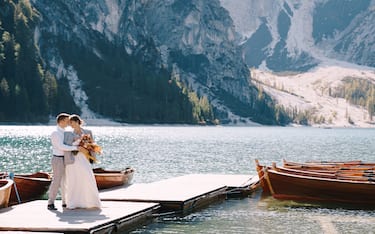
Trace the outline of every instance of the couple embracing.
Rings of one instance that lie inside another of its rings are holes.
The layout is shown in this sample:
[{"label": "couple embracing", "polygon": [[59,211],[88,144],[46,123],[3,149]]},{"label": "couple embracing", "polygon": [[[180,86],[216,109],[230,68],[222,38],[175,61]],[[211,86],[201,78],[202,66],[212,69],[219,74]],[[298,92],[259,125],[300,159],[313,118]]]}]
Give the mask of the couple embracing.
[{"label": "couple embracing", "polygon": [[[95,178],[90,164],[89,159],[86,155],[90,155],[90,152],[86,148],[79,145],[83,138],[88,136],[92,139],[92,132],[81,127],[83,122],[78,115],[70,115],[65,113],[61,113],[56,118],[57,124],[57,128],[51,135],[51,139],[53,155],[51,162],[53,174],[53,179],[49,189],[48,208],[50,210],[57,210],[54,204],[59,188],[61,188],[62,208],[72,209],[81,208],[100,208],[101,204]],[[65,131],[65,128],[70,125],[74,131]]]}]

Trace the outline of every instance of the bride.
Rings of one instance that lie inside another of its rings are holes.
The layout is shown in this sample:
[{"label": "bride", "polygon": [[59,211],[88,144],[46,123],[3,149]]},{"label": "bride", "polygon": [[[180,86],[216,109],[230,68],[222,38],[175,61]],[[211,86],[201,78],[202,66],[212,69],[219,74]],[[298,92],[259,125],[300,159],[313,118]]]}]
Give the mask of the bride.
[{"label": "bride", "polygon": [[[95,178],[92,170],[91,165],[87,157],[82,152],[78,152],[75,156],[74,163],[65,165],[65,192],[66,206],[68,209],[83,208],[100,208],[101,206],[100,200]],[[67,144],[78,145],[80,141],[84,135],[88,135],[92,137],[92,131],[81,128],[83,122],[78,115],[71,115],[69,119],[70,119],[70,124],[73,129],[73,132],[65,132],[65,134],[72,134],[67,137],[71,140]]]}]

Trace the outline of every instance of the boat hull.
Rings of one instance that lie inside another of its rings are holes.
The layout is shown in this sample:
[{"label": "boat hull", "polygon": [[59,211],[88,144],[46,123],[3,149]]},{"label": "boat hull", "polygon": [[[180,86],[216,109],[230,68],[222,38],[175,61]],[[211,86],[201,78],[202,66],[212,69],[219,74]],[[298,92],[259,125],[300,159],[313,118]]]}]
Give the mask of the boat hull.
[{"label": "boat hull", "polygon": [[266,179],[273,197],[277,199],[287,200],[306,201],[329,202],[353,204],[366,205],[375,205],[375,183],[371,182],[349,181],[325,178],[312,177],[285,173],[267,169],[266,172]]},{"label": "boat hull", "polygon": [[97,185],[97,186],[99,190],[106,189],[114,187],[126,185],[130,183],[132,181],[134,173],[134,169],[130,168],[128,168],[124,170],[119,171],[115,171],[105,170],[101,168],[95,168],[93,170]]},{"label": "boat hull", "polygon": [[12,189],[10,197],[10,204],[12,205],[26,202],[39,199],[48,191],[50,184],[52,180],[50,175],[45,172],[39,172],[32,174],[24,174],[26,175],[18,174],[14,175],[14,181],[20,200],[18,200],[17,194],[15,189]]},{"label": "boat hull", "polygon": [[0,182],[0,208],[3,208],[8,207],[9,203],[10,196],[12,189],[13,185],[13,181],[8,179],[1,179]]},{"label": "boat hull", "polygon": [[260,165],[258,160],[257,159],[255,160],[256,168],[258,175],[260,183],[260,185],[262,189],[262,193],[264,196],[272,194],[271,193],[268,184],[264,176],[264,170],[265,166]]}]

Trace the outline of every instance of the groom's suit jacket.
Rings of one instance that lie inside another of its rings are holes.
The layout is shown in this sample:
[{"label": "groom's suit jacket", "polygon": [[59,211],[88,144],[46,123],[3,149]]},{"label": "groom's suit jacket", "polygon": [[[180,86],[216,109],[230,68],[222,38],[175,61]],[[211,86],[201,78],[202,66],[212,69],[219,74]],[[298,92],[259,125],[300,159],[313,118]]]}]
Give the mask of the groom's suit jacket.
[{"label": "groom's suit jacket", "polygon": [[[64,151],[64,163],[65,165],[74,163],[74,158],[73,151]],[[72,145],[72,144],[74,141],[74,136],[73,132],[69,132],[68,131],[64,132],[64,144],[68,145]]]},{"label": "groom's suit jacket", "polygon": [[[68,145],[72,145],[74,141],[75,134],[73,132],[69,132],[67,131],[65,132],[64,133],[64,144]],[[64,163],[66,164],[70,164],[74,162],[74,155],[73,157],[74,151],[64,151]],[[83,129],[82,128],[83,134],[88,134],[93,140],[92,131],[90,130]],[[93,153],[92,151],[91,153]]]}]

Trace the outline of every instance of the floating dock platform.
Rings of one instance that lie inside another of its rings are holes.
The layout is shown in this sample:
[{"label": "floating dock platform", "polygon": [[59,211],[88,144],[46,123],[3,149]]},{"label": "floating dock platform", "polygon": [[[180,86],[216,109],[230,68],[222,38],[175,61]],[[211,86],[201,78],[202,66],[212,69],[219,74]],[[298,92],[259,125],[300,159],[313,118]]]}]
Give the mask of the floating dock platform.
[{"label": "floating dock platform", "polygon": [[125,231],[130,230],[152,219],[152,215],[159,208],[159,204],[155,203],[114,202],[110,202],[102,201],[102,209],[78,209],[70,210],[61,208],[62,206],[61,201],[56,201],[55,205],[59,209],[55,211],[47,210],[47,200],[38,200],[21,204],[6,208],[0,209],[0,231],[44,232],[67,233],[112,233],[120,230]]},{"label": "floating dock platform", "polygon": [[134,184],[129,186],[112,189],[100,192],[100,198],[104,201],[120,201],[143,202],[152,202],[159,203],[161,206],[160,212],[169,212],[173,211],[177,213],[186,214],[201,208],[215,202],[221,201],[227,198],[228,194],[241,193],[252,190],[249,187],[259,181],[258,176],[244,175],[226,175],[204,174],[192,174],[190,175],[182,176],[145,184]]},{"label": "floating dock platform", "polygon": [[47,200],[39,200],[25,203],[6,208],[0,209],[0,231],[13,232],[76,233],[109,233],[124,232],[132,230],[140,225],[152,221],[155,216],[165,214],[184,215],[202,208],[210,204],[217,202],[222,201],[232,194],[240,194],[244,195],[251,193],[259,182],[258,176],[246,175],[191,174],[189,175],[177,177],[146,184],[133,184],[129,186],[121,187],[100,191],[100,197],[102,201],[102,208],[94,210],[88,209],[77,209],[73,210],[63,209],[61,205],[61,201],[56,201],[57,211],[51,211],[47,210]]}]

